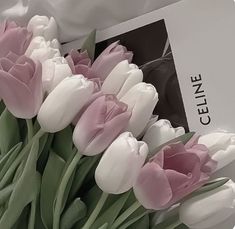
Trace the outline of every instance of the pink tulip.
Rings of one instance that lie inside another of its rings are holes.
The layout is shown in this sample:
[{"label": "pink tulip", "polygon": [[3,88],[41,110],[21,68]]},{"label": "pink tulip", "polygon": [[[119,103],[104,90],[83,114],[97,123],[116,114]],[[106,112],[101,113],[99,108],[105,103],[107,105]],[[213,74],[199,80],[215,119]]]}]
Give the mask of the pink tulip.
[{"label": "pink tulip", "polygon": [[80,152],[85,155],[92,156],[100,153],[104,151],[115,138],[124,130],[127,125],[131,115],[131,113],[127,111],[127,105],[123,103],[118,101],[115,96],[111,95],[105,95],[107,96],[102,96],[95,100],[87,109],[81,117],[78,122],[75,128],[73,135],[73,139],[74,143]]},{"label": "pink tulip", "polygon": [[18,55],[23,55],[25,52],[30,42],[32,35],[32,33],[30,32],[25,28],[17,26],[14,22],[12,22],[4,21],[0,26],[0,58],[6,56],[9,52],[13,52],[17,54]]},{"label": "pink tulip", "polygon": [[158,153],[142,168],[135,185],[134,186],[134,193],[141,204],[147,209],[151,209],[158,210],[167,208],[203,185],[208,180],[211,173],[215,170],[216,162],[212,160],[208,153],[208,149],[203,145],[197,144],[197,139],[195,139],[184,146],[182,143],[176,143],[165,147]]},{"label": "pink tulip", "polygon": [[19,118],[29,119],[33,117],[37,114],[40,107],[43,99],[42,88],[42,71],[40,62],[35,63],[29,58],[25,56],[19,56],[10,52],[6,57],[0,58],[0,95],[9,111],[15,116]]},{"label": "pink tulip", "polygon": [[81,74],[85,77],[90,79],[93,78],[97,78],[97,76],[95,72],[91,69],[91,61],[89,57],[87,52],[85,51],[81,53],[79,51],[73,50],[72,50],[66,58],[69,65],[71,69],[73,74]]},{"label": "pink tulip", "polygon": [[97,58],[94,62],[92,66],[92,70],[99,76],[102,81],[106,78],[115,66],[119,63],[124,60],[128,60],[130,64],[130,61],[131,63],[133,57],[133,53],[128,51],[127,50],[125,46],[119,45],[119,41],[117,41],[108,46]]}]

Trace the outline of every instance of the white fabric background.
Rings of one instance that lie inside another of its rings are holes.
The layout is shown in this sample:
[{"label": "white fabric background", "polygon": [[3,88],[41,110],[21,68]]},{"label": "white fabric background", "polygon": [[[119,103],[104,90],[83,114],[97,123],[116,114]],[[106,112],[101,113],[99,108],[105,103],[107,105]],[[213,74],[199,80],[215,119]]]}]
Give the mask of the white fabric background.
[{"label": "white fabric background", "polygon": [[41,15],[54,16],[59,26],[60,38],[60,42],[68,42],[77,39],[90,32],[93,28],[102,29],[132,18],[170,4],[180,0],[0,0],[0,20],[7,18],[11,18],[17,20],[19,23],[24,24],[29,20],[29,18],[37,14]]}]

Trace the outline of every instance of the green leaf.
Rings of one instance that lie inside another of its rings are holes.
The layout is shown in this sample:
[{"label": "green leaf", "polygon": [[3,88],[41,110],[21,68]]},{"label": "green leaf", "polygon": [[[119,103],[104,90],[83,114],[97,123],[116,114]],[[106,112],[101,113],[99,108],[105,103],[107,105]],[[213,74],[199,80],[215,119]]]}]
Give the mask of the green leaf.
[{"label": "green leaf", "polygon": [[20,142],[19,128],[17,120],[6,108],[2,114],[1,113],[0,120],[0,152],[3,156],[4,155],[14,146],[18,143]]},{"label": "green leaf", "polygon": [[28,224],[28,229],[35,229],[36,213],[36,208],[37,198],[36,198],[31,202],[30,207],[30,212]]},{"label": "green leaf", "polygon": [[38,159],[37,165],[37,169],[42,175],[43,173],[43,172],[47,163],[49,156],[49,154],[52,142],[53,142],[54,134],[46,134],[47,138],[47,140],[45,144],[43,143],[45,142],[40,141],[40,149],[42,149],[42,151],[40,151],[40,155]]},{"label": "green leaf", "polygon": [[222,186],[227,183],[230,179],[231,178],[220,178],[209,182],[197,190],[192,193],[188,196],[185,198],[188,199],[202,194],[213,190]]},{"label": "green leaf", "polygon": [[71,158],[71,154],[75,153],[73,151],[72,130],[71,126],[69,126],[67,127],[61,131],[56,133],[54,136],[53,147],[54,151],[62,158],[65,160],[63,161],[67,161]]},{"label": "green leaf", "polygon": [[28,228],[28,218],[30,210],[30,206],[28,206],[30,205],[26,206],[20,216],[17,221],[11,229],[21,229],[25,228],[24,229]]},{"label": "green leaf", "polygon": [[187,133],[183,135],[169,141],[159,146],[151,152],[149,153],[148,158],[151,158],[152,157],[157,153],[164,147],[170,144],[178,142],[183,142],[181,143],[186,144],[195,134],[195,132],[190,132],[188,133]]},{"label": "green leaf", "polygon": [[74,228],[77,229],[81,229],[83,225],[84,225],[86,221],[89,217],[91,213],[92,213],[102,194],[102,192],[98,187],[96,184],[93,188],[88,191],[84,197],[83,200],[87,207],[87,214],[85,218],[81,220],[77,223],[76,223]]},{"label": "green leaf", "polygon": [[17,156],[21,148],[22,144],[23,143],[19,143],[13,147],[10,151],[1,158],[0,163],[0,181],[5,174],[6,170],[8,170],[8,169]]},{"label": "green leaf", "polygon": [[101,227],[97,228],[99,229],[107,229],[108,227],[108,223],[103,224]]},{"label": "green leaf", "polygon": [[91,229],[95,229],[100,227],[101,226],[105,223],[108,223],[109,226],[111,226],[119,214],[124,205],[128,198],[130,194],[130,192],[127,192],[123,194],[118,196],[119,197],[116,202],[115,202],[101,214],[91,227]]},{"label": "green leaf", "polygon": [[87,208],[85,204],[79,199],[81,198],[76,198],[78,199],[75,199],[65,212],[63,214],[61,218],[61,224],[60,228],[63,229],[68,229],[72,228],[74,224],[86,216],[87,210]]},{"label": "green leaf", "polygon": [[181,224],[180,220],[179,222],[179,217],[177,213],[176,215],[174,215],[170,217],[169,217],[165,220],[162,222],[158,224],[153,226],[152,229],[173,229],[177,227],[177,226]]},{"label": "green leaf", "polygon": [[39,145],[38,141],[37,141],[33,143],[24,169],[24,170],[21,176],[15,185],[15,187],[10,197],[9,202],[7,208],[2,217],[0,220],[0,228],[10,228],[15,224],[17,220],[20,216],[24,209],[29,203],[35,199],[39,192],[40,188],[41,178],[40,180],[40,175],[36,170],[36,164],[38,153]]},{"label": "green leaf", "polygon": [[52,228],[53,220],[53,206],[56,194],[61,178],[65,165],[65,161],[58,155],[52,151],[51,150],[42,178],[41,191],[40,200],[41,214],[42,220],[46,228],[48,229]]},{"label": "green leaf", "polygon": [[131,225],[127,227],[128,226],[124,227],[122,226],[118,229],[127,229],[125,228],[132,229],[149,229],[149,217],[150,216],[146,215],[144,216],[138,220],[138,221]]},{"label": "green leaf", "polygon": [[[135,217],[131,217],[131,219],[127,218],[127,219],[124,224],[121,225],[119,229],[134,228],[136,228],[136,224],[139,225],[140,225],[146,221],[146,219],[145,217],[148,213],[147,211],[145,212],[144,212],[141,214]],[[149,217],[147,217],[148,219],[148,224],[147,222],[148,227],[146,228],[149,228]],[[144,222],[141,221],[143,220]],[[144,220],[143,218],[144,218],[145,218]]]},{"label": "green leaf", "polygon": [[11,184],[9,185],[5,188],[0,191],[0,206],[4,204],[10,196],[15,186],[15,184]]},{"label": "green leaf", "polygon": [[101,156],[95,156],[93,157],[85,157],[83,162],[78,168],[75,174],[73,183],[69,194],[68,200],[70,203],[72,199],[73,200],[81,187],[87,175],[91,169],[93,167],[100,157]]},{"label": "green leaf", "polygon": [[82,46],[81,51],[87,51],[89,56],[92,61],[94,60],[95,50],[96,34],[96,30],[93,30],[88,36]]}]

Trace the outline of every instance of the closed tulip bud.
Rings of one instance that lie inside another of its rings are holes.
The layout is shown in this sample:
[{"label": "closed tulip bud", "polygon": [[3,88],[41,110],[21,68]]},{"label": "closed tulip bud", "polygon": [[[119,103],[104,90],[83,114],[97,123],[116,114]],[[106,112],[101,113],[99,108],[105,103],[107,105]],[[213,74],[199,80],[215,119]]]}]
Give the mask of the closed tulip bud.
[{"label": "closed tulip bud", "polygon": [[32,35],[33,34],[26,29],[27,28],[16,26],[18,25],[14,22],[10,22],[5,20],[1,23],[0,24],[0,58],[5,56],[10,52],[12,52],[18,55],[23,55],[25,52],[30,42]]},{"label": "closed tulip bud", "polygon": [[46,40],[52,40],[58,36],[57,33],[57,25],[55,19],[52,17],[48,18],[47,16],[43,16],[35,15],[30,20],[27,27],[28,31],[30,31],[33,33],[33,37],[39,36],[43,36]]},{"label": "closed tulip bud", "polygon": [[115,96],[111,95],[106,95],[98,98],[92,103],[89,106],[86,110],[82,115],[77,124],[74,131],[73,138],[74,143],[80,152],[80,153],[85,155],[92,156],[100,153],[104,151],[110,144],[127,125],[131,115],[131,113],[127,112],[127,108],[126,104],[122,103],[117,100]]},{"label": "closed tulip bud", "polygon": [[128,110],[132,112],[132,115],[128,125],[127,130],[131,132],[136,137],[138,137],[142,132],[144,130],[150,119],[153,111],[158,101],[158,94],[154,86],[150,84],[142,83],[138,83],[127,92],[120,100],[128,105]]},{"label": "closed tulip bud", "polygon": [[132,62],[133,53],[128,51],[127,51],[126,47],[123,46],[119,44],[119,40],[118,42],[115,42],[108,46],[97,58],[92,65],[92,67],[91,69],[99,76],[102,81],[106,78],[115,66],[120,62],[124,60],[128,60],[130,64],[131,60]]},{"label": "closed tulip bud", "polygon": [[40,36],[36,36],[38,37],[33,38],[26,51],[25,55],[33,59],[34,60],[40,61],[42,63],[47,60],[52,58],[61,56],[59,49],[59,42],[55,39],[54,39],[51,41],[46,41],[44,37]]},{"label": "closed tulip bud", "polygon": [[39,111],[38,118],[39,123],[44,131],[52,133],[59,131],[63,129],[70,124],[76,115],[79,111],[86,103],[89,99],[93,92],[94,88],[94,83],[85,79],[82,75],[77,75],[70,77],[66,78],[62,81],[58,85],[48,96],[45,100],[41,107]]},{"label": "closed tulip bud", "polygon": [[150,153],[151,152],[159,146],[167,142],[184,134],[185,134],[185,131],[183,127],[173,128],[170,122],[170,121],[163,119],[156,122],[148,128],[143,138],[143,142],[144,140],[148,145]]},{"label": "closed tulip bud", "polygon": [[100,189],[107,193],[114,194],[120,194],[125,192],[131,189],[135,183],[141,169],[146,159],[148,152],[148,148],[145,142],[136,140],[131,133],[125,132],[120,135],[109,147],[105,152],[102,157],[96,169],[95,174],[95,178],[96,182]]},{"label": "closed tulip bud", "polygon": [[81,74],[85,77],[89,79],[98,78],[98,77],[95,73],[91,68],[91,60],[88,55],[87,51],[82,52],[80,53],[79,51],[75,50],[71,50],[69,54],[66,58],[71,69],[73,74]]},{"label": "closed tulip bud", "polygon": [[49,93],[61,82],[61,81],[67,77],[72,76],[72,73],[70,68],[65,58],[63,57],[54,57],[54,58],[46,60],[46,61],[42,63],[42,76],[44,93],[45,91]]},{"label": "closed tulip bud", "polygon": [[116,98],[121,98],[129,89],[138,83],[142,82],[143,78],[143,74],[141,70],[139,69],[137,65],[133,64],[129,64],[127,60],[124,60],[115,66],[114,68],[105,80],[102,86],[102,90],[104,94],[114,94],[118,97]]},{"label": "closed tulip bud", "polygon": [[219,132],[215,133],[211,133],[200,137],[199,139],[199,143],[202,144],[206,145],[209,150],[210,155],[214,160],[218,162],[217,169],[218,170],[224,167],[235,160],[235,134],[231,133],[228,133]]},{"label": "closed tulip bud", "polygon": [[7,108],[12,114],[18,118],[29,119],[33,117],[37,114],[42,102],[43,97],[42,92],[42,75],[41,64],[38,62],[34,63],[31,59],[25,56],[18,56],[10,52],[6,57],[0,59],[0,96],[4,101]]},{"label": "closed tulip bud", "polygon": [[235,184],[230,180],[226,184],[211,191],[202,194],[185,201],[180,207],[179,212],[180,220],[186,225],[192,229],[202,229],[213,228],[218,224],[228,219],[231,215],[235,213]]}]

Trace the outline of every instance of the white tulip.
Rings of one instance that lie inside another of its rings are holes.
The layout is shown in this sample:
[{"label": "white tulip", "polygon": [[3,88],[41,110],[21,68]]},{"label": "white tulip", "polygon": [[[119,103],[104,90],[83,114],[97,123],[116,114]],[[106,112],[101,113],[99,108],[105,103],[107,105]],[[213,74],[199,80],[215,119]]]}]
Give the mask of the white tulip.
[{"label": "white tulip", "polygon": [[46,40],[51,40],[58,37],[57,30],[57,25],[55,19],[52,17],[48,18],[47,16],[43,16],[35,15],[30,20],[27,27],[28,31],[30,31],[33,33],[33,37],[39,36],[43,36]]},{"label": "white tulip", "polygon": [[229,164],[235,160],[235,134],[231,133],[221,132],[217,132],[215,133],[211,133],[200,137],[199,139],[199,143],[204,145],[208,147],[210,156],[216,161],[218,162],[218,164],[216,170],[218,170],[224,167]]},{"label": "white tulip", "polygon": [[47,60],[42,63],[42,76],[43,86],[44,92],[50,93],[61,81],[67,77],[72,76],[72,72],[65,58],[63,57],[55,57],[51,59],[49,59]]},{"label": "white tulip", "polygon": [[51,41],[46,41],[44,37],[40,36],[36,36],[38,37],[33,38],[26,51],[25,55],[29,57],[35,61],[39,61],[42,63],[47,60],[52,58],[61,56],[59,49],[60,47],[58,40],[54,39]]},{"label": "white tulip", "polygon": [[114,194],[118,194],[123,193],[127,191],[132,188],[145,161],[148,153],[148,148],[145,142],[136,140],[130,132],[124,132],[115,140],[113,142],[105,152],[102,157],[96,169],[95,174],[95,179],[97,184],[104,192]]},{"label": "white tulip", "polygon": [[132,113],[132,114],[127,130],[131,132],[136,137],[138,137],[142,132],[144,130],[150,119],[153,111],[158,101],[158,94],[154,86],[150,84],[147,84],[142,82],[137,84],[130,89],[120,100],[128,105],[128,110],[133,112]]},{"label": "white tulip", "polygon": [[115,66],[114,68],[105,80],[102,86],[102,90],[104,94],[115,94],[119,100],[129,89],[138,83],[142,82],[143,78],[143,72],[139,69],[137,65],[133,64],[129,64],[127,60],[124,60]]},{"label": "white tulip", "polygon": [[180,220],[185,224],[192,229],[202,229],[211,228],[225,220],[235,213],[235,184],[231,180],[222,186],[213,190],[197,196],[185,201],[180,207],[179,212]]},{"label": "white tulip", "polygon": [[48,96],[43,103],[39,111],[38,116],[38,120],[41,127],[44,131],[52,133],[59,131],[63,129],[70,124],[76,115],[84,105],[85,105],[92,95],[94,88],[94,83],[88,80],[81,75],[73,75],[75,76],[65,78]]},{"label": "white tulip", "polygon": [[171,140],[184,134],[185,134],[185,131],[183,127],[173,128],[170,122],[170,121],[163,119],[156,122],[148,128],[143,138],[143,142],[144,140],[148,145],[150,153],[151,152],[159,146]]}]

